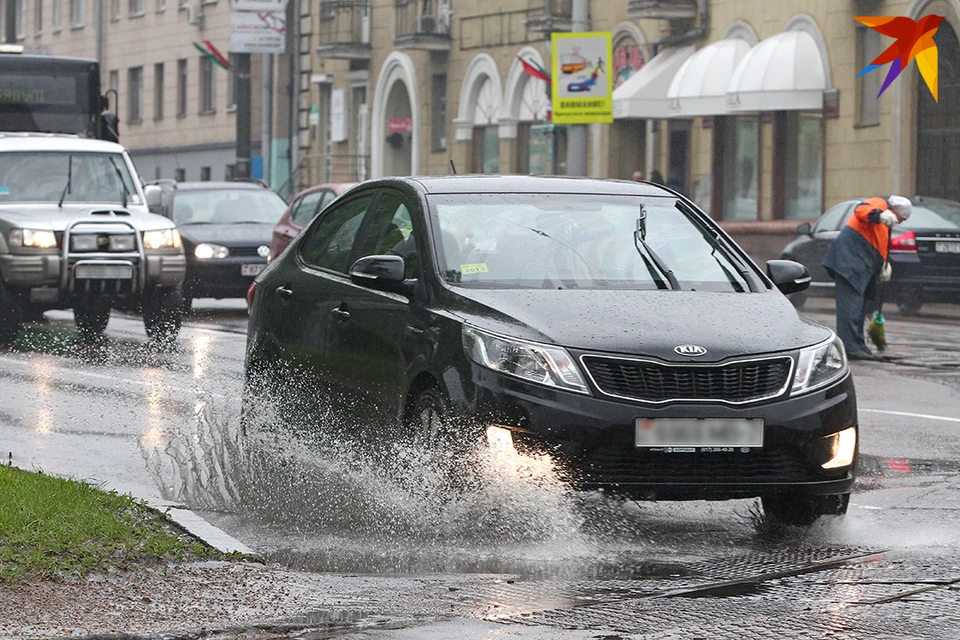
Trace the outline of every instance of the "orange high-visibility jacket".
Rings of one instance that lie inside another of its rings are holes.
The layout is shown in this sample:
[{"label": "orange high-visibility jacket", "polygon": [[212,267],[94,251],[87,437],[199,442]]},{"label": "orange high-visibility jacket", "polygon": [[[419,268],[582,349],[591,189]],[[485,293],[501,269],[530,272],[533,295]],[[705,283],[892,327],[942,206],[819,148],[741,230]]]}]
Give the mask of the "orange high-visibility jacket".
[{"label": "orange high-visibility jacket", "polygon": [[890,208],[888,203],[884,198],[872,197],[866,199],[855,208],[847,223],[851,227],[866,239],[880,254],[885,261],[888,257],[890,235],[888,228],[878,220],[881,212]]}]

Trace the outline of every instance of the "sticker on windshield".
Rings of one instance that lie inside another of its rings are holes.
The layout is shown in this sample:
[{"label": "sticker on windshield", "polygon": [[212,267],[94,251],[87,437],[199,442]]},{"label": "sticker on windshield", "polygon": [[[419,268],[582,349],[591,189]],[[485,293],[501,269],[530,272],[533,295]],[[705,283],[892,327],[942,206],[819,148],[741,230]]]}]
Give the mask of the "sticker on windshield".
[{"label": "sticker on windshield", "polygon": [[8,196],[10,192],[9,187],[5,186],[0,186],[0,196]]},{"label": "sticker on windshield", "polygon": [[460,270],[463,275],[468,275],[482,273],[488,273],[489,271],[486,263],[477,263],[473,264],[466,264],[460,265]]}]

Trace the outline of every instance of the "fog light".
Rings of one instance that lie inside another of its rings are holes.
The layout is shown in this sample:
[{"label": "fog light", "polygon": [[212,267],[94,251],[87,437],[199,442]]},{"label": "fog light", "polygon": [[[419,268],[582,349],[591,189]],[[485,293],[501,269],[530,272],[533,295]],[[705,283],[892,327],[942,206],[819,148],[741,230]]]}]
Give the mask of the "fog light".
[{"label": "fog light", "polygon": [[97,248],[97,235],[76,235],[71,237],[71,249],[74,251],[82,251],[80,252],[95,251]]},{"label": "fog light", "polygon": [[111,251],[122,252],[134,251],[135,247],[135,240],[133,235],[127,234],[123,235],[111,235],[109,239],[109,248]]},{"label": "fog light", "polygon": [[486,434],[488,446],[493,450],[502,451],[514,451],[513,443],[512,432],[508,429],[498,425],[489,425],[486,429]]},{"label": "fog light", "polygon": [[826,462],[822,464],[822,468],[827,469],[832,469],[850,466],[853,462],[857,443],[857,433],[855,427],[851,427],[824,438],[828,443],[829,451],[831,456]]}]

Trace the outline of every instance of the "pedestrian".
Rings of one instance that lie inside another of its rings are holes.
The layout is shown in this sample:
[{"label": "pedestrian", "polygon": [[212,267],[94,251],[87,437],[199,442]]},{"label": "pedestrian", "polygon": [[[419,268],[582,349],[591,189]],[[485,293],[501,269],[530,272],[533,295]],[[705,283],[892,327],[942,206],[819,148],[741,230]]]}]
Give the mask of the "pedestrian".
[{"label": "pedestrian", "polygon": [[659,170],[655,169],[651,172],[651,182],[662,185],[664,184],[662,173]]},{"label": "pedestrian", "polygon": [[644,174],[642,170],[638,170],[632,173],[632,180],[635,181],[644,181]]},{"label": "pedestrian", "polygon": [[864,319],[872,310],[880,281],[889,280],[891,272],[888,257],[891,227],[909,218],[912,210],[910,199],[892,194],[889,198],[871,197],[857,205],[847,223],[829,249],[822,263],[835,282],[835,296],[837,331],[851,360],[882,360],[867,347],[864,335]]}]

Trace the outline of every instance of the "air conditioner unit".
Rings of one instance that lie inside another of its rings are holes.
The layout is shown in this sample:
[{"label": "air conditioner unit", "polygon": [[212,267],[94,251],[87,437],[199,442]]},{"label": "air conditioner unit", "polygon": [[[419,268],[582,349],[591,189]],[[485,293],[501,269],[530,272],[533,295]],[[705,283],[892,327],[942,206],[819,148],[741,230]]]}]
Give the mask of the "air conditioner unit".
[{"label": "air conditioner unit", "polygon": [[187,3],[185,6],[187,21],[188,24],[202,26],[203,22],[203,8],[201,2],[196,2],[194,3]]},{"label": "air conditioner unit", "polygon": [[436,17],[431,15],[432,16],[418,16],[416,22],[416,34],[434,34],[436,30]]}]

